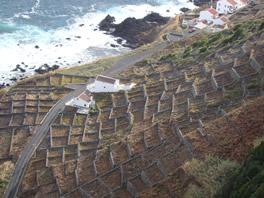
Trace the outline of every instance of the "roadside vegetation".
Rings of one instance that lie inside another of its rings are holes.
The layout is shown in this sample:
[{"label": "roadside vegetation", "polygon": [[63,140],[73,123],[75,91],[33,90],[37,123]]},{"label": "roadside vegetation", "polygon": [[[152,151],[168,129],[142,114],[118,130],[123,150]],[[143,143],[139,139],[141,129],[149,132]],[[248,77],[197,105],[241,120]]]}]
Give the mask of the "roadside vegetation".
[{"label": "roadside vegetation", "polygon": [[8,161],[0,165],[0,197],[3,197],[5,191],[8,185],[10,179],[14,170],[14,164],[12,162]]}]

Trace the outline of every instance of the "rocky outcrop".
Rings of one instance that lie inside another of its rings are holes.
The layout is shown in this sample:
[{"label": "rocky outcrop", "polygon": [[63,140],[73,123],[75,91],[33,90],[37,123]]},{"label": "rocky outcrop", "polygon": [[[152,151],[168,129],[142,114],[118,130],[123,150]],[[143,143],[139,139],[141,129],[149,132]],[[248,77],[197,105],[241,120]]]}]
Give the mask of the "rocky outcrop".
[{"label": "rocky outcrop", "polygon": [[50,71],[53,71],[59,68],[59,66],[57,65],[50,66],[47,64],[45,64],[43,65],[37,69],[33,70],[37,73],[42,74],[46,73]]},{"label": "rocky outcrop", "polygon": [[[202,6],[203,5],[211,2],[211,0],[189,0],[189,1],[194,3],[194,5],[198,6]],[[218,0],[213,0],[213,2],[216,2]]]},{"label": "rocky outcrop", "polygon": [[136,48],[147,43],[149,43],[153,41],[158,32],[159,27],[166,24],[169,20],[169,18],[160,16],[158,13],[151,13],[142,19],[130,18],[125,19],[124,21],[119,24],[114,24],[115,18],[110,16],[111,15],[107,15],[105,19],[100,22],[99,27],[100,30],[105,31],[110,34],[117,37],[121,37],[127,41],[127,43],[123,45],[127,46],[125,47]]}]

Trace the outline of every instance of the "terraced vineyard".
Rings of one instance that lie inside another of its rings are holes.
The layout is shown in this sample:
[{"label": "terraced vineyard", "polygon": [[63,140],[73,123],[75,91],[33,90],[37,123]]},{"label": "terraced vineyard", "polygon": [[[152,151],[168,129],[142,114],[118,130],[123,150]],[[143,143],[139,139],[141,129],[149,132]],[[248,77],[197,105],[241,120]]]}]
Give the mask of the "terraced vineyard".
[{"label": "terraced vineyard", "polygon": [[[161,60],[151,64],[132,67],[133,75],[122,81],[138,83],[136,87],[129,91],[114,93],[95,94],[95,98],[99,112],[92,115],[77,114],[77,109],[71,108],[65,108],[58,116],[51,126],[47,135],[38,148],[30,162],[19,191],[18,197],[109,197],[183,197],[185,188],[193,181],[182,168],[183,164],[194,158],[201,158],[209,154],[242,162],[247,155],[247,150],[253,147],[253,140],[263,136],[264,111],[263,107],[264,83],[264,49],[263,43],[264,35],[263,31],[251,36],[249,40],[218,51],[200,61],[193,61],[188,64],[178,65],[177,58],[173,58],[168,61]],[[49,109],[69,90],[58,86],[68,83],[85,83],[89,78],[57,75],[43,79],[16,85],[5,97],[1,98],[1,141],[5,146],[1,147],[1,160],[16,160],[24,145],[30,138]],[[248,8],[253,10],[264,3],[260,3]]]},{"label": "terraced vineyard", "polygon": [[[155,189],[161,181],[171,180],[171,176],[181,165],[195,157],[200,157],[206,154],[217,154],[221,157],[235,159],[242,162],[247,155],[246,150],[252,146],[252,140],[263,135],[263,131],[256,129],[254,133],[250,134],[246,127],[252,127],[250,123],[242,123],[237,118],[240,114],[227,114],[263,95],[263,63],[264,55],[262,46],[258,44],[259,40],[256,41],[250,50],[245,50],[247,43],[231,49],[235,51],[225,62],[221,53],[215,54],[214,63],[210,65],[211,60],[207,60],[204,64],[194,64],[160,72],[153,70],[152,74],[129,79],[139,84],[130,91],[105,94],[99,94],[96,98],[99,110],[97,115],[89,116],[80,115],[73,109],[65,109],[57,118],[51,127],[49,133],[32,159],[23,181],[19,197],[27,197],[36,193],[40,195],[46,194],[50,197],[62,196],[67,197],[108,197],[112,196],[121,197],[135,197],[143,193],[145,198],[148,189]],[[264,110],[261,107],[255,116],[259,116],[259,124],[264,122],[262,114]],[[176,192],[169,190],[171,196]],[[250,114],[246,119],[254,115]]]}]

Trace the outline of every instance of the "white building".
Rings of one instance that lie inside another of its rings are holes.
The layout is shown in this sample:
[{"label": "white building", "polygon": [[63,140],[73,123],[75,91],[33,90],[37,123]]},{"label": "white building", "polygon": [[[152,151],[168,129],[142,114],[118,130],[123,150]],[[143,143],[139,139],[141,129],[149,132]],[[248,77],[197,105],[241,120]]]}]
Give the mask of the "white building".
[{"label": "white building", "polygon": [[95,87],[98,93],[99,92],[114,92],[118,91],[119,81],[120,80],[109,77],[98,75],[95,80]]},{"label": "white building", "polygon": [[243,6],[247,5],[248,0],[235,0],[237,4],[237,7],[240,8],[245,7]]},{"label": "white building", "polygon": [[132,87],[136,85],[133,83],[121,84],[119,83],[119,79],[115,79],[110,77],[99,75],[98,75],[95,80],[94,84],[89,84],[88,83],[87,88],[89,91],[98,93],[101,92],[117,92],[121,90],[128,90],[132,88]]},{"label": "white building", "polygon": [[213,25],[224,25],[230,21],[224,16],[222,16],[218,18],[213,21]]},{"label": "white building", "polygon": [[[239,7],[237,2],[234,0],[219,0],[218,2],[217,0],[216,10],[221,14],[225,14],[232,13]],[[241,0],[236,0],[239,1]]]},{"label": "white building", "polygon": [[201,21],[206,20],[208,22],[213,21],[214,19],[218,17],[218,12],[213,8],[209,8],[201,11],[200,12],[199,20]]},{"label": "white building", "polygon": [[72,99],[66,103],[66,105],[80,108],[89,109],[90,107],[95,105],[95,102],[94,102],[92,93],[87,90],[86,90],[83,92],[78,96]]}]

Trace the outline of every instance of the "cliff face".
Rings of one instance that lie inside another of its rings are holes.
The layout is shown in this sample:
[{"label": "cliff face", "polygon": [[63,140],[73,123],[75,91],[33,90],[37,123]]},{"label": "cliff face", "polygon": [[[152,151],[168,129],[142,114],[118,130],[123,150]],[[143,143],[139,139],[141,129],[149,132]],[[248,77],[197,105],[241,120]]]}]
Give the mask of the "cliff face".
[{"label": "cliff face", "polygon": [[158,28],[163,25],[164,25],[169,21],[169,17],[163,17],[156,13],[151,13],[142,19],[130,18],[125,19],[124,21],[119,24],[114,24],[115,19],[109,15],[103,20],[100,22],[99,27],[100,30],[105,31],[110,34],[117,37],[120,37],[126,40],[128,42],[124,45],[132,48],[136,48],[147,43],[149,43],[153,41],[158,32]]}]

